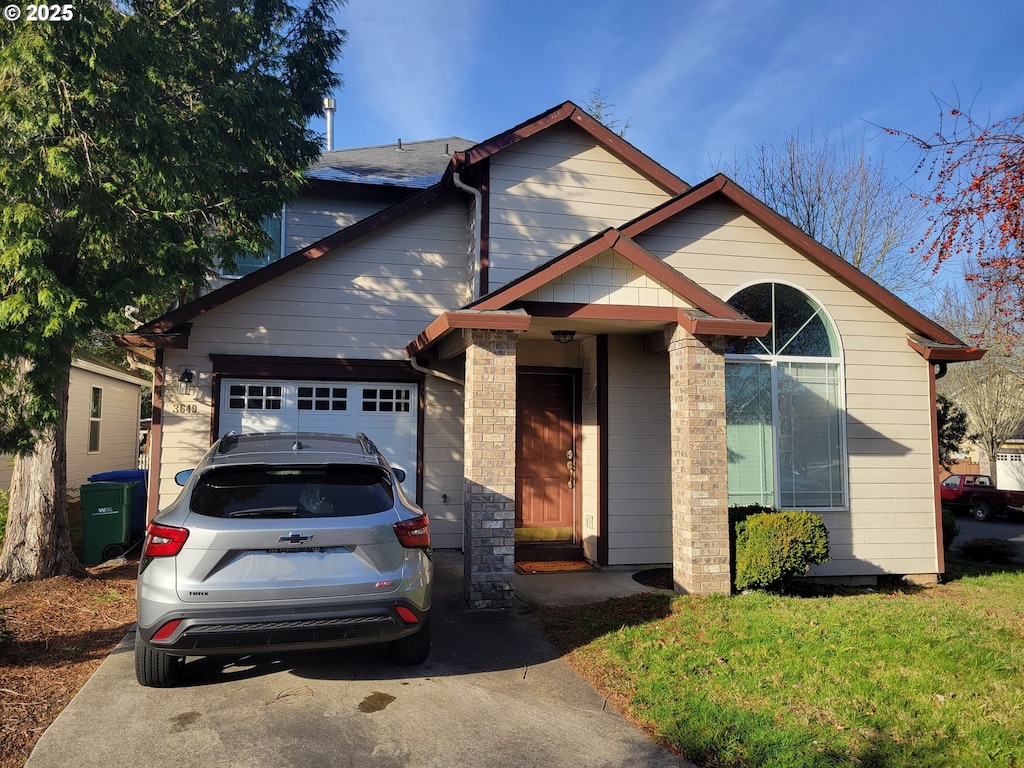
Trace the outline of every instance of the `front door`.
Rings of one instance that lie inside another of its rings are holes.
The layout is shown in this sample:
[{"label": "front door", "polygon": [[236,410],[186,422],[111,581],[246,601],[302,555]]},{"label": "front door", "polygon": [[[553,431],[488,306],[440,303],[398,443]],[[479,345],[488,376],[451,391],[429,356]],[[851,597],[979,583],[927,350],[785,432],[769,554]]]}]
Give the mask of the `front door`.
[{"label": "front door", "polygon": [[557,372],[520,370],[517,376],[517,400],[516,501],[515,535],[517,546],[535,544],[578,544],[577,503],[578,498],[577,377],[573,371]]}]

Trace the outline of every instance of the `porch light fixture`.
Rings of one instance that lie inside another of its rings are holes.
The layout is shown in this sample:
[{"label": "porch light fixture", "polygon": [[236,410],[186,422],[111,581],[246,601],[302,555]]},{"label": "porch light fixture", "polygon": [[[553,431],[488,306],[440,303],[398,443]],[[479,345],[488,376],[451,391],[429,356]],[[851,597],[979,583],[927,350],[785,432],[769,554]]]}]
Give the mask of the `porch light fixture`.
[{"label": "porch light fixture", "polygon": [[195,373],[186,367],[182,369],[178,379],[178,393],[182,395],[186,395],[190,394],[193,381],[194,380]]},{"label": "porch light fixture", "polygon": [[553,338],[557,343],[564,344],[570,343],[573,339],[575,335],[575,330],[553,330],[551,334]]}]

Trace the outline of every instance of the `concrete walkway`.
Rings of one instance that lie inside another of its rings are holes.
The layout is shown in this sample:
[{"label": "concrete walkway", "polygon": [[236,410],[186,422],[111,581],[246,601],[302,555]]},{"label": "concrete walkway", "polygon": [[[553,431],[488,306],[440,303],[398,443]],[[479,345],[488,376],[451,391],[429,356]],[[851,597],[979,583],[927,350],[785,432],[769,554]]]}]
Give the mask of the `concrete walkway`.
[{"label": "concrete walkway", "polygon": [[[189,659],[183,684],[171,690],[143,689],[134,679],[132,631],[40,739],[27,764],[28,768],[111,768],[166,765],[181,768],[315,766],[392,767],[567,768],[608,766],[646,768],[689,765],[654,745],[563,663],[525,612],[470,612],[461,598],[461,555],[438,554],[434,615],[435,631],[432,658],[419,669],[392,666],[383,647],[289,655],[242,664],[215,659]],[[516,593],[529,603],[583,602],[647,590],[623,571],[517,576]]]}]

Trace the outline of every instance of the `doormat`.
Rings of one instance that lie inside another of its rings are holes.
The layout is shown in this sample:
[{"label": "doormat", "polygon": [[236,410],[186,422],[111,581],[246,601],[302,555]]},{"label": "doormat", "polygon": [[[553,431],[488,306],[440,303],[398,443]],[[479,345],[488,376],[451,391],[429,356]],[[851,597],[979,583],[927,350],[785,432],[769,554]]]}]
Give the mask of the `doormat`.
[{"label": "doormat", "polygon": [[585,561],[569,560],[557,560],[555,561],[533,561],[515,562],[515,572],[526,575],[544,573],[561,573],[593,570],[593,567]]}]

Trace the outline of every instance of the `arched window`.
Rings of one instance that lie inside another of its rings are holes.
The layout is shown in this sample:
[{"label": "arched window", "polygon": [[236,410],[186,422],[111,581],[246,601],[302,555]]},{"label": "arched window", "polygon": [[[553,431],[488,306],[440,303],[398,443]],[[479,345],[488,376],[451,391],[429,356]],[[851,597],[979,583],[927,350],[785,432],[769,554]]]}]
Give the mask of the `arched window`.
[{"label": "arched window", "polygon": [[771,331],[760,339],[732,339],[726,349],[726,414],[729,472],[729,500],[732,505],[759,504],[787,509],[838,508],[846,507],[846,461],[840,344],[835,329],[819,305],[799,289],[780,283],[762,283],[743,289],[728,302],[754,320],[772,322]]}]

